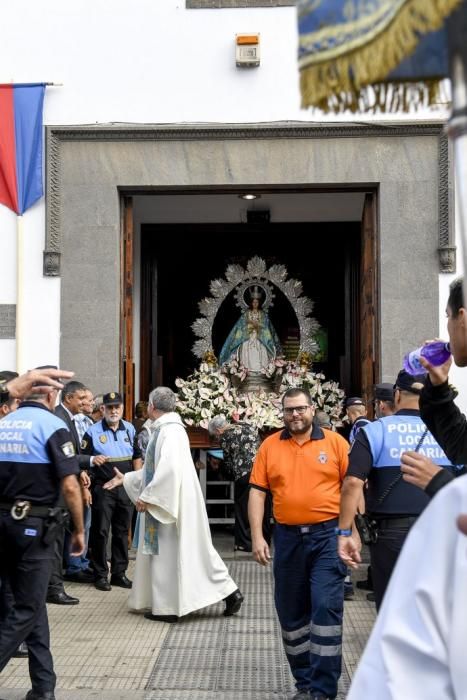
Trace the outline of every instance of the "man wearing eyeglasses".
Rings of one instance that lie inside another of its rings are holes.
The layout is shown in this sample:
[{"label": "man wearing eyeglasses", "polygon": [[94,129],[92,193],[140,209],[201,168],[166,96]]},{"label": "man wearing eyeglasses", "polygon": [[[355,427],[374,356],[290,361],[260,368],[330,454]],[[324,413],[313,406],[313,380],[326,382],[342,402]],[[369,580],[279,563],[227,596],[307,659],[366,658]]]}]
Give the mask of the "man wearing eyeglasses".
[{"label": "man wearing eyeglasses", "polygon": [[275,603],[281,627],[284,646],[297,688],[294,700],[323,700],[335,698],[341,670],[342,619],[346,568],[336,555],[337,533],[341,486],[348,466],[348,443],[338,434],[321,428],[313,422],[315,411],[308,390],[300,388],[288,389],[282,399],[284,429],[265,439],[259,449],[250,478],[249,517],[252,535],[253,557],[259,564],[266,565],[271,560],[270,549],[263,536],[262,523],[266,495],[270,492],[273,498],[273,511],[276,522],[274,533],[274,555]]}]

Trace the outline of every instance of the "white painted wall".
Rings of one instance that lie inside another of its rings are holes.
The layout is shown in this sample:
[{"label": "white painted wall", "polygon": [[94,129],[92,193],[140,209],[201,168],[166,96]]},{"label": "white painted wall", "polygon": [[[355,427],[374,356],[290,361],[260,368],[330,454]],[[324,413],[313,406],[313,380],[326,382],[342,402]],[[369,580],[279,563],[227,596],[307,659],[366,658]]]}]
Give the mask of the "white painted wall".
[{"label": "white painted wall", "polygon": [[[3,32],[0,50],[0,78],[4,81],[48,81],[63,82],[63,87],[49,89],[45,109],[45,122],[51,124],[114,122],[249,122],[309,118],[299,110],[298,73],[295,54],[296,40],[296,17],[294,7],[223,10],[186,10],[184,0],[140,0],[132,3],[122,0],[65,3],[58,0],[43,0],[33,3],[27,0],[6,4],[3,13],[3,27],[18,27],[17,31]],[[261,66],[256,69],[236,69],[234,35],[240,32],[261,32]],[[26,50],[18,51],[18,39]]]},{"label": "white painted wall", "polygon": [[[23,221],[24,254],[23,258],[25,333],[23,348],[24,366],[21,370],[46,364],[57,364],[59,355],[60,293],[60,282],[58,278],[42,277],[45,222],[45,212],[43,202],[38,202],[25,213]],[[0,304],[16,304],[17,226],[17,216],[4,207],[0,205],[0,229],[2,269],[2,283],[0,289]],[[16,344],[14,340],[0,340],[0,369],[16,370]]]}]

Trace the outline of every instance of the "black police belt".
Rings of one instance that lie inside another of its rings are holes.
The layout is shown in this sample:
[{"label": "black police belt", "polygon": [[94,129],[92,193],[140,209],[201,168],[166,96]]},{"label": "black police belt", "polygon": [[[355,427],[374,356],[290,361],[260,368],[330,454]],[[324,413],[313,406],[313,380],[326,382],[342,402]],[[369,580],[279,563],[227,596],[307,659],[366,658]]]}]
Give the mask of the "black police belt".
[{"label": "black police belt", "polygon": [[24,519],[27,517],[32,517],[47,518],[54,514],[57,509],[50,506],[45,506],[33,505],[29,500],[18,500],[6,502],[0,502],[0,511],[8,511],[13,519],[19,521]]}]

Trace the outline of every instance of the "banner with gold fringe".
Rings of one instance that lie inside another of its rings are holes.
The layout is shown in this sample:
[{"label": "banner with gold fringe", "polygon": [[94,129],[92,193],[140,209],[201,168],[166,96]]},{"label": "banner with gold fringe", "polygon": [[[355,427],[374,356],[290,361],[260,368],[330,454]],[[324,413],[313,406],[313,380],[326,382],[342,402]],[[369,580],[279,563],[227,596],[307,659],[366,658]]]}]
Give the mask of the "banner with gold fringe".
[{"label": "banner with gold fringe", "polygon": [[303,107],[317,107],[325,111],[408,111],[424,105],[432,105],[443,100],[442,81],[448,74],[447,43],[443,23],[449,15],[463,0],[298,0],[300,86]]}]

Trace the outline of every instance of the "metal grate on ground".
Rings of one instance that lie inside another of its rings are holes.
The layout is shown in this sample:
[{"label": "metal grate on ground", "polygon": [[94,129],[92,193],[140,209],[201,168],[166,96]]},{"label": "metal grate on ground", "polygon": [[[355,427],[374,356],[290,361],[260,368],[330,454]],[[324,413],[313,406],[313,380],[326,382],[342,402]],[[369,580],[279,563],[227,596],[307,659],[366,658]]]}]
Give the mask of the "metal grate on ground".
[{"label": "metal grate on ground", "polygon": [[[238,700],[285,700],[294,694],[294,684],[283,649],[279,627],[274,609],[272,572],[270,567],[266,569],[249,560],[229,562],[232,576],[246,596],[240,614],[224,619],[222,612],[225,604],[221,603],[188,616],[181,622],[171,626],[146,686],[146,700]],[[342,675],[339,686],[339,700],[344,699],[350,683],[350,679],[367,638],[374,619],[373,605],[367,602],[360,592],[354,600],[346,603],[343,662]]]}]

